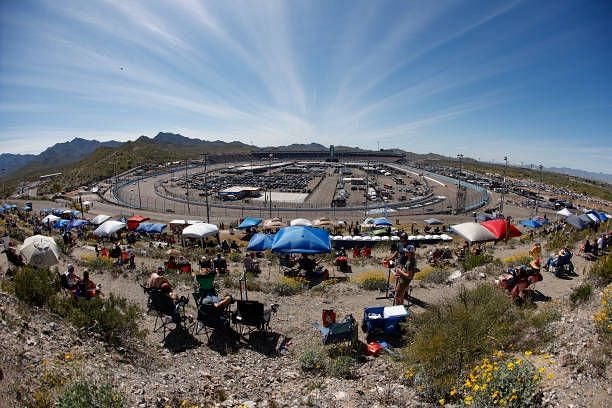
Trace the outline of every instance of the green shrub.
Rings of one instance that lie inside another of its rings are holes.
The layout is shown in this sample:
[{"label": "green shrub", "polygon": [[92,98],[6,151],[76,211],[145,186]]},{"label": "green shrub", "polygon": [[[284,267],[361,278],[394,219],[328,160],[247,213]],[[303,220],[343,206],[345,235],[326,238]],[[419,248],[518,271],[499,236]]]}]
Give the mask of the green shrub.
[{"label": "green shrub", "polygon": [[304,279],[283,277],[281,282],[275,284],[273,288],[273,292],[278,295],[283,296],[289,296],[298,294],[304,291],[307,287],[307,283]]},{"label": "green shrub", "polygon": [[451,272],[445,269],[438,269],[434,270],[425,276],[422,280],[423,283],[436,284],[442,284],[446,283]]},{"label": "green shrub", "polygon": [[573,306],[583,303],[587,301],[591,298],[593,291],[593,286],[589,283],[583,283],[577,287],[573,289],[570,295],[570,300]]},{"label": "green shrub", "polygon": [[594,263],[590,271],[589,276],[595,281],[597,285],[602,286],[606,286],[612,282],[612,253],[601,257]]},{"label": "green shrub", "polygon": [[571,247],[577,242],[585,239],[590,233],[589,229],[585,229],[581,231],[576,231],[572,229],[569,231],[559,232],[549,236],[546,244],[545,249],[549,251],[557,251],[565,247]]},{"label": "green shrub", "polygon": [[59,398],[57,406],[61,408],[120,408],[124,407],[126,403],[124,395],[108,384],[104,384],[100,386],[93,385],[87,382],[77,382],[67,387]]},{"label": "green shrub", "polygon": [[388,272],[383,271],[379,270],[373,270],[362,273],[355,280],[360,288],[367,290],[379,291],[383,291],[387,289],[387,280]]},{"label": "green shrub", "polygon": [[469,373],[464,379],[460,394],[450,400],[460,398],[460,404],[483,408],[497,406],[501,406],[517,408],[531,406],[535,403],[535,398],[538,393],[542,375],[546,371],[538,371],[529,360],[521,358],[509,358],[503,359],[494,357],[491,359],[485,358],[471,369]]},{"label": "green shrub", "polygon": [[346,355],[342,355],[335,358],[330,358],[327,363],[327,374],[333,377],[338,378],[350,379],[355,377],[354,373],[355,359],[351,356]]},{"label": "green shrub", "polygon": [[301,370],[307,372],[324,373],[326,369],[327,363],[327,357],[324,350],[320,349],[307,349],[303,352],[302,352],[298,358],[298,360]]},{"label": "green shrub", "polygon": [[129,302],[125,299],[111,294],[107,299],[98,298],[88,299],[81,298],[77,299],[55,296],[50,303],[51,310],[66,319],[72,324],[78,328],[97,333],[101,336],[103,340],[112,345],[121,345],[128,337],[139,337],[145,334],[139,327],[140,313],[138,306]]},{"label": "green shrub", "polygon": [[17,298],[29,304],[36,306],[41,307],[47,304],[50,298],[54,296],[59,289],[57,279],[57,273],[47,269],[39,269],[26,266],[17,272],[14,278],[14,290]]},{"label": "green shrub", "polygon": [[457,379],[474,361],[496,349],[508,344],[514,332],[518,314],[509,297],[489,284],[482,284],[472,289],[461,287],[456,297],[439,305],[433,306],[423,313],[415,315],[407,324],[408,345],[404,350],[408,364],[416,370],[415,381],[422,388],[421,393],[427,398],[434,400],[446,394]]},{"label": "green shrub", "polygon": [[112,270],[114,265],[112,259],[107,257],[103,257],[92,257],[87,260],[87,266],[90,270],[99,271],[105,271]]},{"label": "green shrub", "polygon": [[468,271],[482,265],[484,265],[493,261],[493,257],[488,254],[484,253],[477,255],[468,255],[466,259],[460,262],[462,267],[463,267],[464,271]]},{"label": "green shrub", "polygon": [[232,252],[229,256],[230,261],[233,262],[240,262],[242,261],[242,257],[241,253],[237,252]]}]

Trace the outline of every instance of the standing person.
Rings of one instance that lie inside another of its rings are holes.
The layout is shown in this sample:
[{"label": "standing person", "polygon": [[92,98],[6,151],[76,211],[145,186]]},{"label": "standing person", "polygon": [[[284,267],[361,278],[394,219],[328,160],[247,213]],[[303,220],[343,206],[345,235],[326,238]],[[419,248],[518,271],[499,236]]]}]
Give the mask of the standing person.
[{"label": "standing person", "polygon": [[397,262],[395,270],[395,276],[397,280],[394,303],[401,306],[404,302],[404,297],[405,293],[408,288],[416,270],[416,264],[415,247],[408,243],[408,237],[406,233],[400,234],[400,239],[391,256],[385,259],[386,262],[397,259]]},{"label": "standing person", "polygon": [[596,241],[597,253],[598,256],[602,256],[604,255],[605,247],[605,242],[604,235],[606,234],[602,234]]}]

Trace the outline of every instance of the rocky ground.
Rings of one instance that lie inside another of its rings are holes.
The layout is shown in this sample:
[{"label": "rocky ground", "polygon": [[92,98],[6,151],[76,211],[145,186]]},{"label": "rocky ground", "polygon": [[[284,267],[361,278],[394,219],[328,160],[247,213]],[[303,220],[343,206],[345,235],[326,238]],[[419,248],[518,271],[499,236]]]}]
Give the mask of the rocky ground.
[{"label": "rocky ground", "polygon": [[[255,336],[234,349],[218,336],[195,335],[172,333],[164,339],[162,333],[153,333],[154,316],[145,315],[142,324],[149,332],[146,337],[118,349],[110,348],[94,336],[80,332],[49,312],[22,304],[2,290],[0,297],[0,342],[2,346],[0,382],[0,407],[25,406],[25,401],[44,400],[47,392],[78,377],[94,383],[110,382],[126,394],[129,406],[142,407],[189,406],[193,404],[229,407],[348,407],[429,406],[418,401],[412,388],[401,382],[404,371],[400,361],[387,354],[376,358],[368,357],[355,367],[353,380],[307,374],[301,371],[298,359],[304,350],[320,347],[321,336],[311,323],[320,322],[322,309],[334,308],[339,318],[351,313],[360,322],[364,307],[386,304],[377,298],[381,293],[363,290],[351,282],[340,282],[323,290],[311,290],[299,295],[281,297],[266,290],[249,292],[249,299],[280,304],[278,313],[272,317],[272,334],[266,338]],[[554,324],[553,340],[534,351],[536,364],[546,366],[552,377],[545,380],[542,400],[546,406],[588,407],[609,406],[612,399],[609,364],[602,355],[593,322],[600,300],[598,292],[585,304],[571,309],[568,299],[571,290],[579,284],[588,265],[582,258],[574,257],[579,276],[571,280],[560,280],[547,273],[537,289],[551,298],[563,317]],[[453,294],[461,284],[470,285],[481,280],[493,280],[495,276],[476,270],[448,284],[422,284],[415,282],[413,296],[425,304],[434,303]],[[108,273],[95,273],[92,280],[102,283],[105,292],[121,295],[145,307],[146,298],[139,285],[145,277],[130,272],[116,277]],[[494,256],[502,258],[527,252],[526,245],[496,246]],[[267,266],[258,279],[263,287],[280,278],[276,265],[268,271]],[[378,263],[374,261],[355,266],[353,276],[378,268]],[[176,290],[187,296],[192,291],[186,280],[181,280]],[[148,268],[160,261],[144,257],[138,261]],[[73,256],[77,261],[89,251],[81,248],[74,251]],[[421,306],[411,305],[411,312],[420,313]],[[237,295],[237,289],[223,289]],[[239,265],[232,265],[233,271],[239,271]],[[188,313],[196,314],[192,306]]]}]

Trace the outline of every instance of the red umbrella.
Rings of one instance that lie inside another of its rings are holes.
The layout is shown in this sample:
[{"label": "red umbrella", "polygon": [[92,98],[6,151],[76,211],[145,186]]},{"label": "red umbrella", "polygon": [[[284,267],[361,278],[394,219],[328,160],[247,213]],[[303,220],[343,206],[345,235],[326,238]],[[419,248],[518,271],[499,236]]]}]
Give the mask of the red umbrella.
[{"label": "red umbrella", "polygon": [[520,231],[513,225],[507,220],[503,219],[497,219],[486,221],[481,223],[481,225],[490,231],[498,240],[503,239],[518,237],[522,235]]}]

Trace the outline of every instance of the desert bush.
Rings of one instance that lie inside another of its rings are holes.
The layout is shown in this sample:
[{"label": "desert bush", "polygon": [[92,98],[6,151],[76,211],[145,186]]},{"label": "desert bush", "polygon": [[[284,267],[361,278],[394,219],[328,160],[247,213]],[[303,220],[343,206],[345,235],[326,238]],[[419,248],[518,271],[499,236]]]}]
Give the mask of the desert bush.
[{"label": "desert bush", "polygon": [[56,296],[51,299],[50,304],[51,310],[66,319],[72,324],[78,328],[97,333],[101,336],[103,340],[112,345],[120,345],[130,337],[141,337],[146,333],[139,328],[140,311],[137,305],[130,303],[125,299],[111,294],[108,298],[104,299],[98,297],[90,299],[81,298],[77,299]]},{"label": "desert bush", "polygon": [[545,249],[549,251],[557,251],[562,248],[567,246],[571,247],[577,242],[585,239],[590,233],[589,229],[585,229],[581,231],[576,231],[572,229],[568,231],[558,232],[548,237]]},{"label": "desert bush", "polygon": [[333,377],[338,378],[349,379],[355,377],[354,370],[355,362],[355,358],[351,356],[347,355],[342,355],[335,358],[328,359],[327,366],[327,374]]},{"label": "desert bush", "polygon": [[501,351],[496,353],[490,358],[486,357],[472,368],[463,380],[460,392],[449,397],[450,401],[458,400],[459,404],[482,408],[496,406],[514,407],[519,408],[533,405],[537,396],[542,376],[546,374],[546,369],[536,369],[528,359],[520,357],[519,358],[507,357]]},{"label": "desert bush", "polygon": [[388,272],[377,270],[373,270],[371,271],[365,272],[358,276],[355,280],[360,288],[367,290],[376,290],[383,291],[387,289],[388,277]]},{"label": "desert bush", "polygon": [[66,256],[71,254],[72,248],[72,247],[64,242],[63,239],[57,239],[55,241],[61,253]]},{"label": "desert bush", "polygon": [[527,265],[530,263],[531,259],[528,253],[519,253],[519,254],[506,258],[502,259],[502,263],[506,266],[508,267],[522,265]]},{"label": "desert bush", "polygon": [[589,273],[589,277],[594,280],[597,285],[602,286],[606,286],[612,283],[612,254],[607,254],[607,255],[600,257],[593,265]]},{"label": "desert bush", "polygon": [[229,256],[229,260],[232,262],[241,262],[243,258],[242,254],[238,252],[231,252]]},{"label": "desert bush", "polygon": [[406,325],[409,346],[404,349],[408,364],[415,369],[415,382],[422,387],[421,394],[434,401],[447,394],[455,382],[474,361],[496,349],[508,344],[514,333],[518,314],[509,297],[489,284],[482,284],[472,289],[461,287],[457,296],[420,314],[415,315]]},{"label": "desert bush", "polygon": [[435,270],[434,266],[428,265],[424,265],[414,276],[414,280],[422,280]]},{"label": "desert bush", "polygon": [[593,288],[591,284],[586,282],[573,289],[570,295],[570,300],[573,306],[576,306],[587,301],[591,298],[593,292]]},{"label": "desert bush", "polygon": [[442,284],[446,283],[449,276],[451,272],[446,269],[436,269],[424,277],[422,280],[423,283],[436,284]]},{"label": "desert bush", "polygon": [[108,384],[104,384],[100,386],[94,385],[86,381],[81,381],[72,384],[63,391],[58,400],[58,408],[119,408],[124,407],[126,402],[123,394]]},{"label": "desert bush", "polygon": [[289,296],[298,294],[304,291],[307,287],[307,283],[304,279],[300,278],[295,278],[283,277],[280,282],[276,283],[273,287],[273,292],[278,295],[283,296]]},{"label": "desert bush", "polygon": [[602,293],[601,306],[600,310],[594,315],[595,325],[599,334],[603,341],[609,344],[612,337],[612,284],[606,287]]},{"label": "desert bush", "polygon": [[106,257],[99,257],[91,256],[85,258],[87,268],[91,270],[98,271],[108,271],[113,269],[113,259]]},{"label": "desert bush", "polygon": [[59,289],[57,278],[57,272],[43,268],[39,269],[27,266],[25,266],[14,275],[13,285],[16,297],[21,300],[29,304],[40,307],[46,305]]},{"label": "desert bush", "polygon": [[308,348],[299,355],[298,360],[301,370],[306,372],[323,373],[325,372],[327,363],[327,357],[324,350],[320,349],[316,349]]},{"label": "desert bush", "polygon": [[461,266],[463,267],[464,271],[468,271],[482,265],[484,265],[493,261],[493,257],[488,254],[484,253],[479,255],[468,255],[466,259],[460,262]]}]

